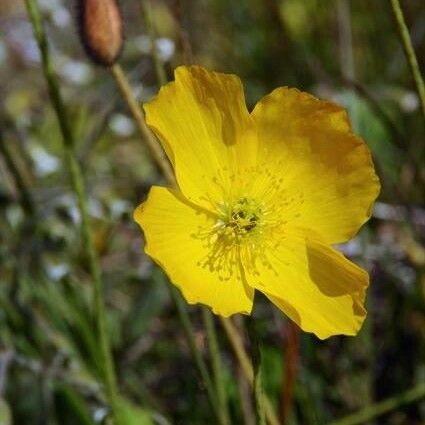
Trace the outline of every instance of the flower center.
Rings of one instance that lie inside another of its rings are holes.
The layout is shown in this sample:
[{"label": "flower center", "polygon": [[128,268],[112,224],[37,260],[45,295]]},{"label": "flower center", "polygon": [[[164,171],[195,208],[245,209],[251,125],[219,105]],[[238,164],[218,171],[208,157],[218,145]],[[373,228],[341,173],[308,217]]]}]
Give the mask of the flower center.
[{"label": "flower center", "polygon": [[244,197],[242,197],[235,202],[222,204],[219,208],[219,215],[217,223],[217,228],[219,237],[221,236],[229,245],[240,244],[249,235],[255,233],[261,223],[262,211],[262,205],[258,201]]},{"label": "flower center", "polygon": [[[217,216],[215,223],[209,228],[200,227],[191,236],[202,241],[208,252],[206,256],[198,261],[197,265],[217,273],[220,281],[227,281],[234,277],[241,279],[237,271],[240,263],[243,263],[245,270],[249,270],[252,275],[258,274],[257,266],[260,264],[264,267],[272,268],[269,258],[270,251],[274,251],[284,236],[280,231],[285,223],[281,216],[281,210],[274,205],[268,206],[257,198],[245,197],[239,197],[215,205]],[[270,234],[274,234],[273,239]],[[280,232],[280,236],[276,235]]]},{"label": "flower center", "polygon": [[295,193],[290,188],[290,179],[283,176],[281,172],[276,174],[276,170],[285,170],[285,163],[281,161],[270,170],[267,163],[261,163],[256,166],[238,170],[235,174],[229,172],[227,168],[220,169],[213,181],[217,185],[214,196],[205,195],[200,198],[203,202],[207,201],[215,216],[207,226],[199,226],[191,236],[202,241],[203,248],[207,251],[206,255],[197,262],[198,266],[217,274],[220,281],[227,281],[233,278],[241,279],[240,266],[252,276],[259,275],[259,268],[266,268],[275,272],[272,260],[277,248],[285,241],[287,224],[296,221],[300,216],[305,197],[302,192]]}]

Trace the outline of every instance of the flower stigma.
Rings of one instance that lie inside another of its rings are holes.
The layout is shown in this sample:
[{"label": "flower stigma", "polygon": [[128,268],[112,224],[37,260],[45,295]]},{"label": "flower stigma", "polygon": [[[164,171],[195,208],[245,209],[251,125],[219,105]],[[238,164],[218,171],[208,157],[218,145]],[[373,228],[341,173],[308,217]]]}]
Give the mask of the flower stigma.
[{"label": "flower stigma", "polygon": [[231,245],[240,245],[246,237],[252,236],[258,229],[261,224],[262,212],[262,204],[255,200],[244,197],[237,200],[234,204],[225,203],[219,206],[219,213],[217,223],[217,233]]}]

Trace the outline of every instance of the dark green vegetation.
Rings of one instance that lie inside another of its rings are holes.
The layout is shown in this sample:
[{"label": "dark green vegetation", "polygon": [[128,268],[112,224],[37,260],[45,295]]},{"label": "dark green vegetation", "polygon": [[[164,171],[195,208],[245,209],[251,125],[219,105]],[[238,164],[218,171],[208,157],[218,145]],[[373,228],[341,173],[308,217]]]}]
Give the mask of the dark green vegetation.
[{"label": "dark green vegetation", "polygon": [[[294,86],[347,106],[354,127],[371,147],[383,188],[372,219],[354,240],[342,248],[347,255],[370,271],[372,280],[367,301],[369,316],[357,338],[336,337],[323,341],[297,331],[270,303],[257,296],[254,314],[262,343],[263,377],[267,394],[287,424],[325,424],[359,411],[358,417],[339,422],[346,425],[357,423],[420,425],[425,421],[425,299],[424,120],[388,0],[240,0],[151,0],[161,63],[154,64],[141,0],[122,0],[127,43],[121,60],[139,100],[146,100],[158,90],[158,67],[164,66],[169,79],[175,66],[191,60],[214,69],[237,73],[243,80],[249,105],[279,85]],[[23,1],[0,0],[0,424],[91,425],[105,423],[106,397],[101,385],[102,358],[95,330],[90,265],[83,251],[79,228],[80,214],[64,160],[60,129],[50,102]],[[126,424],[216,424],[164,275],[143,255],[141,235],[130,215],[153,183],[165,183],[145,147],[110,73],[89,63],[82,51],[72,17],[74,12],[66,1],[46,0],[41,3],[53,64],[72,124],[78,158],[86,178],[95,246],[101,262],[110,336]],[[216,321],[227,404],[232,424],[252,424],[255,418],[250,390],[220,322]],[[403,0],[402,5],[421,69],[425,69],[425,3],[415,0]],[[197,347],[212,369],[203,317],[198,307],[189,307]],[[242,335],[247,338],[241,319],[236,319]]]}]

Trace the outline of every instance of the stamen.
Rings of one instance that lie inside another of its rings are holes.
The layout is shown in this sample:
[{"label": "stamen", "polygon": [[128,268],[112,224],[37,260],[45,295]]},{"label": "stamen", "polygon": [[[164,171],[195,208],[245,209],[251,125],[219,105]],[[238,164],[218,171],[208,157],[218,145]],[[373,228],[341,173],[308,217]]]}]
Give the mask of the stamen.
[{"label": "stamen", "polygon": [[[217,273],[221,281],[227,281],[234,277],[241,279],[238,269],[240,261],[248,273],[255,276],[260,275],[259,266],[274,270],[270,258],[285,238],[285,227],[288,222],[295,220],[299,217],[304,201],[302,192],[296,195],[287,193],[288,184],[282,176],[283,164],[278,164],[277,168],[269,169],[266,163],[240,171],[237,175],[229,175],[227,168],[219,171],[213,182],[222,196],[223,202],[217,202],[210,198],[206,198],[216,212],[217,216],[216,222],[208,228],[199,228],[192,236],[203,241],[203,246],[208,253],[205,257],[198,262],[198,266],[205,268],[212,272]],[[276,169],[281,169],[276,177]]]}]

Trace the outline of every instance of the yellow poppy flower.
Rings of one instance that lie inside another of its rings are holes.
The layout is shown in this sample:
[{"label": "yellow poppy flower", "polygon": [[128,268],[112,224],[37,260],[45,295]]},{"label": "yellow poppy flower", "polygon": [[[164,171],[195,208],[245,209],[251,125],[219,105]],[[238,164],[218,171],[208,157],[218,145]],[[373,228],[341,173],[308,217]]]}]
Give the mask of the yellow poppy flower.
[{"label": "yellow poppy flower", "polygon": [[250,114],[246,106],[242,84],[237,76],[207,71],[200,66],[181,67],[175,70],[175,81],[163,86],[156,97],[144,106],[147,123],[158,136],[175,170],[178,190],[153,186],[147,200],[136,209],[134,217],[143,230],[146,238],[146,253],[165,270],[171,281],[181,290],[188,303],[202,303],[210,306],[215,313],[226,317],[236,313],[250,314],[255,290],[263,292],[272,302],[304,330],[323,338],[338,334],[355,335],[365,318],[364,299],[369,280],[367,272],[348,260],[330,245],[349,240],[368,219],[380,186],[372,164],[370,152],[362,139],[353,134],[345,111],[334,103],[323,101],[295,89],[279,88],[263,98]]}]

